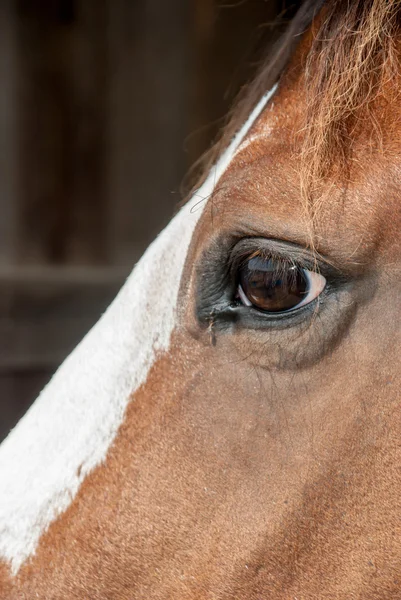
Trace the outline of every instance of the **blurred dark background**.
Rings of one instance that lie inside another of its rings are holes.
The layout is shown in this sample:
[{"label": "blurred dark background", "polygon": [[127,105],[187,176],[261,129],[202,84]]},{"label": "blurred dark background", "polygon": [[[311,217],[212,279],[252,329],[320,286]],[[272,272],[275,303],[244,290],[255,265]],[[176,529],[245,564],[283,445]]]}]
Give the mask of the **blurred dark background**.
[{"label": "blurred dark background", "polygon": [[214,140],[239,89],[253,75],[259,60],[293,14],[299,2],[276,0],[13,0],[0,0],[0,440],[9,432],[68,353],[101,315],[150,241],[165,226],[182,198],[180,187],[186,173]]}]

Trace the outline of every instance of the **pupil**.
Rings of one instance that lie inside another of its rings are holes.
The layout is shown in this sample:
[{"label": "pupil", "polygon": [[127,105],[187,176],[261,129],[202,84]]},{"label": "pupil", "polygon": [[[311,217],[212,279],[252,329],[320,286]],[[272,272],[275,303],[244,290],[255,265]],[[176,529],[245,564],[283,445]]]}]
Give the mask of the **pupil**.
[{"label": "pupil", "polygon": [[258,309],[269,312],[280,312],[292,309],[302,302],[309,290],[309,283],[304,270],[289,263],[275,259],[265,259],[261,257],[254,257],[246,262],[239,272],[239,282],[245,294],[251,303]]}]

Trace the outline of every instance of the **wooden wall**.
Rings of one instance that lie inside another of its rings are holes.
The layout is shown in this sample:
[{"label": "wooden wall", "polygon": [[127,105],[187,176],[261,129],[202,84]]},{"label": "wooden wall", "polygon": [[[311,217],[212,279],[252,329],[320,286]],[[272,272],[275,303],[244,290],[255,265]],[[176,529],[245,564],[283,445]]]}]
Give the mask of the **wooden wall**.
[{"label": "wooden wall", "polygon": [[168,221],[180,200],[180,184],[189,167],[211,143],[236,93],[256,67],[255,55],[248,51],[260,38],[276,34],[269,27],[284,3],[261,0],[222,2],[209,0],[2,0],[0,9],[0,439],[7,433],[60,363],[107,306],[143,250]]}]

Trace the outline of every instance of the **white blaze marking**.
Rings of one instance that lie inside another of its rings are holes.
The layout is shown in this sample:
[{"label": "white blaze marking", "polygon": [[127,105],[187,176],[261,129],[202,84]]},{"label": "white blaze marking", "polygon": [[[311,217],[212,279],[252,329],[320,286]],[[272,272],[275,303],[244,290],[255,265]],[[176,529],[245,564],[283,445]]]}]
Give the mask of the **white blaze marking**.
[{"label": "white blaze marking", "polygon": [[253,144],[261,140],[265,140],[269,138],[273,129],[270,127],[262,132],[252,135],[248,137],[239,145],[234,154],[232,158],[235,158],[242,152],[247,148]]},{"label": "white blaze marking", "polygon": [[[157,353],[168,350],[171,334],[175,326],[176,306],[182,272],[191,238],[204,206],[231,160],[236,149],[274,92],[274,87],[258,104],[241,130],[234,138],[203,185],[147,250],[117,297],[100,320],[63,364],[35,403],[0,447],[0,557],[10,563],[13,575],[35,550],[40,537],[50,524],[69,506],[86,476],[103,461],[122,421],[130,397],[145,381]],[[161,293],[154,295],[155,282]],[[204,198],[195,211],[190,210]]]}]

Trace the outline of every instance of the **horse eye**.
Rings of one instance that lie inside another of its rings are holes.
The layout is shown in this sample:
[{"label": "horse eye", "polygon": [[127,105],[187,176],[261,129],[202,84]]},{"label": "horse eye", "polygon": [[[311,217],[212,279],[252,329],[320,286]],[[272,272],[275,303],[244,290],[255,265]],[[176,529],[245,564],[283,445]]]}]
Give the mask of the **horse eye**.
[{"label": "horse eye", "polygon": [[317,272],[307,270],[282,259],[268,258],[258,256],[249,259],[242,265],[239,271],[237,296],[245,306],[252,306],[261,311],[272,313],[286,312],[305,305],[311,302],[320,295],[326,284],[326,279]]}]

